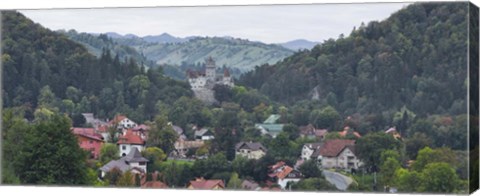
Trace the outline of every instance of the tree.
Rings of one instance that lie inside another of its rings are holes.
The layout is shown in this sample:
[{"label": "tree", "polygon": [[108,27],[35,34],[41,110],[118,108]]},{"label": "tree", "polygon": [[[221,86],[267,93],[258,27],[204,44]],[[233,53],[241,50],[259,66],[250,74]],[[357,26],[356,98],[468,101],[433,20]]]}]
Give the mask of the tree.
[{"label": "tree", "polygon": [[386,150],[394,150],[398,151],[401,147],[401,143],[390,135],[382,132],[377,132],[375,133],[370,133],[358,139],[356,143],[356,151],[358,155],[359,159],[360,159],[365,163],[367,167],[379,167],[382,161],[380,160],[382,152]]},{"label": "tree", "polygon": [[290,186],[292,190],[311,191],[334,191],[338,190],[335,186],[329,183],[328,181],[323,178],[306,178],[308,179],[303,179],[298,182]]},{"label": "tree", "polygon": [[214,93],[214,98],[221,103],[222,102],[229,102],[232,100],[233,96],[233,92],[231,88],[225,85],[215,85],[213,89]]},{"label": "tree", "polygon": [[154,123],[150,131],[149,132],[149,136],[147,140],[147,146],[153,147],[157,147],[161,149],[167,154],[169,154],[174,148],[174,144],[177,139],[178,135],[177,134],[173,129],[173,127],[169,124],[168,119],[166,116],[156,116]]},{"label": "tree", "polygon": [[55,114],[48,120],[44,120],[36,122],[33,127],[26,137],[21,149],[18,153],[21,154],[20,160],[17,166],[19,172],[19,176],[23,183],[34,184],[46,184],[69,185],[86,184],[87,171],[86,164],[86,152],[79,147],[76,136],[70,131],[71,121],[66,116]]},{"label": "tree", "polygon": [[161,165],[161,164],[167,157],[163,150],[157,147],[147,147],[142,153],[143,157],[144,157],[149,160],[149,163],[147,165],[147,173],[151,173],[152,172],[160,169]]},{"label": "tree", "polygon": [[442,193],[451,193],[457,190],[459,185],[460,181],[453,167],[446,163],[440,162],[432,163],[425,166],[425,169],[422,171],[421,176],[422,182],[419,188],[420,190],[425,192]]},{"label": "tree", "polygon": [[319,128],[323,128],[331,130],[335,130],[337,122],[340,118],[340,116],[338,112],[333,107],[329,106],[326,107],[320,110],[313,110],[310,115],[310,121],[315,127]]},{"label": "tree", "polygon": [[428,138],[424,133],[415,132],[410,138],[406,138],[404,142],[405,142],[406,152],[407,156],[411,159],[415,159],[419,150],[430,146],[431,148],[433,141],[432,143],[432,139]]},{"label": "tree", "polygon": [[47,85],[40,89],[40,93],[38,99],[38,105],[44,107],[49,108],[53,108],[54,106],[55,98],[56,98],[54,93],[52,91],[50,87],[50,86]]},{"label": "tree", "polygon": [[131,171],[126,171],[119,177],[117,182],[116,183],[117,186],[122,187],[133,187],[135,184],[134,180],[134,176]]},{"label": "tree", "polygon": [[102,165],[106,164],[112,160],[115,160],[119,158],[119,150],[117,146],[117,145],[110,143],[104,143],[100,149],[100,151],[99,160]]},{"label": "tree", "polygon": [[413,192],[417,191],[417,189],[422,182],[421,178],[420,177],[420,173],[419,173],[415,171],[409,171],[406,169],[402,168],[398,168],[395,172],[394,176],[394,180],[392,180],[393,184],[397,187],[400,192]]},{"label": "tree", "polygon": [[302,164],[299,169],[299,170],[305,177],[306,178],[323,178],[323,176],[322,172],[314,159],[310,159]]},{"label": "tree", "polygon": [[235,172],[232,173],[227,185],[227,188],[232,189],[240,189],[241,187],[242,182],[237,173]]},{"label": "tree", "polygon": [[244,178],[249,176],[252,177],[253,175],[253,169],[255,164],[255,160],[251,159],[247,159],[246,157],[240,156],[236,156],[234,160],[232,162],[232,170],[240,176],[238,177]]},{"label": "tree", "polygon": [[412,166],[413,169],[420,172],[421,171],[425,168],[425,166],[431,163],[439,162],[443,162],[448,163],[453,166],[455,166],[457,162],[455,153],[451,150],[447,148],[432,149],[428,147],[426,147],[419,151],[416,159]]},{"label": "tree", "polygon": [[113,168],[105,174],[104,178],[103,178],[106,183],[107,184],[112,186],[117,184],[117,183],[121,177],[122,176],[122,172],[119,168],[115,167]]},{"label": "tree", "polygon": [[384,184],[389,186],[392,185],[394,177],[394,175],[397,169],[401,168],[401,166],[398,160],[393,157],[388,157],[383,163],[380,168],[381,173],[382,175],[382,179]]},{"label": "tree", "polygon": [[296,125],[292,124],[288,124],[284,125],[284,126],[282,131],[288,134],[288,136],[290,140],[294,140],[298,138],[300,136],[300,132],[298,127]]}]

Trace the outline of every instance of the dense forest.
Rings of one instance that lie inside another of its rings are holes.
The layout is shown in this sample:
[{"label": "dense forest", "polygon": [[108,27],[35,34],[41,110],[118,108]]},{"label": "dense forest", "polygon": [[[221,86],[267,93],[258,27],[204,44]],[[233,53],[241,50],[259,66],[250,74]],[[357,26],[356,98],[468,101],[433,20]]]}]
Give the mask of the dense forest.
[{"label": "dense forest", "polygon": [[104,49],[110,50],[112,56],[118,55],[120,59],[132,58],[140,64],[144,64],[148,67],[153,67],[156,63],[150,60],[149,60],[135,49],[126,45],[122,45],[117,43],[114,39],[110,37],[106,34],[95,35],[87,33],[80,33],[74,30],[64,31],[65,30],[60,30],[56,31],[67,36],[68,38],[85,46],[91,54],[93,54],[98,57],[101,57]]},{"label": "dense forest", "polygon": [[[26,106],[33,109],[43,101],[58,107],[62,112],[77,114],[84,112],[93,112],[102,118],[112,117],[117,113],[128,114],[132,118],[139,121],[150,119],[153,111],[148,111],[156,105],[156,100],[161,100],[167,104],[171,103],[181,96],[192,96],[189,86],[186,82],[177,81],[163,76],[161,67],[146,70],[144,65],[140,66],[133,58],[120,59],[118,54],[113,56],[110,50],[103,50],[99,58],[92,55],[81,45],[69,40],[66,36],[48,30],[34,23],[18,13],[12,12],[3,12],[3,50],[2,59],[4,67],[3,107]],[[26,115],[32,117],[33,111],[29,110]]]},{"label": "dense forest", "polygon": [[[413,4],[380,22],[374,21],[353,29],[349,36],[340,35],[338,39],[330,39],[312,49],[299,52],[274,65],[263,65],[242,76],[239,83],[248,87],[254,88],[276,101],[291,104],[309,100],[317,100],[323,104],[336,108],[342,116],[358,116],[360,122],[370,121],[378,126],[361,125],[358,129],[364,133],[388,126],[395,125],[407,134],[413,135],[414,123],[418,119],[430,119],[437,115],[453,118],[463,118],[457,115],[466,114],[467,66],[467,14],[468,10],[466,4],[444,3],[430,3],[426,4]],[[465,149],[466,135],[458,137],[445,136],[444,140],[459,141],[459,144],[445,144],[460,149]],[[447,131],[451,134],[462,134],[464,127]],[[433,120],[424,121],[425,126],[431,127]],[[443,139],[434,139],[438,142]]]}]

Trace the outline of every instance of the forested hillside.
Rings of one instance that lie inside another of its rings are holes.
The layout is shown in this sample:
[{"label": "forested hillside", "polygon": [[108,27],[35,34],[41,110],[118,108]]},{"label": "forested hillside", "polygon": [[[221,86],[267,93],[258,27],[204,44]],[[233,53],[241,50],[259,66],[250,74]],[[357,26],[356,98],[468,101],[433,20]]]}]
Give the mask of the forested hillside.
[{"label": "forested hillside", "polygon": [[[309,51],[300,51],[280,63],[272,65],[263,65],[242,76],[239,83],[256,89],[276,101],[297,105],[299,113],[307,109],[302,102],[313,100],[320,104],[333,106],[344,117],[352,116],[358,123],[358,130],[364,133],[381,129],[394,125],[410,136],[421,130],[440,146],[445,145],[459,149],[465,149],[466,133],[465,116],[460,114],[466,114],[467,70],[467,5],[460,3],[424,3],[411,5],[393,14],[387,19],[381,22],[373,21],[353,29],[350,35],[328,40]],[[458,128],[446,128],[451,124],[451,118]]]},{"label": "forested hillside", "polygon": [[163,76],[161,68],[145,70],[145,66],[139,65],[134,58],[121,59],[120,54],[114,55],[104,49],[98,58],[89,53],[85,47],[70,40],[64,35],[48,30],[33,22],[17,12],[2,12],[3,18],[2,34],[3,38],[2,46],[3,76],[3,107],[26,106],[32,110],[27,112],[27,116],[32,117],[33,111],[38,105],[45,104],[58,107],[62,112],[74,115],[84,112],[93,112],[102,118],[112,116],[117,113],[124,113],[140,121],[151,119],[156,100],[161,99],[166,103],[171,103],[182,96],[193,96],[186,82],[178,82]]},{"label": "forested hillside", "polygon": [[223,66],[224,65],[244,71],[248,71],[254,68],[254,66],[266,63],[272,64],[277,62],[292,54],[292,51],[281,46],[273,44],[267,44],[240,39],[217,37],[196,37],[190,38],[186,41],[179,43],[156,43],[148,42],[139,37],[134,37],[130,38],[117,38],[113,40],[120,44],[127,45],[135,48],[149,59],[154,61],[158,64],[178,65],[187,64],[196,64],[203,63],[207,57],[212,56],[216,58],[217,65]]},{"label": "forested hillside", "polygon": [[277,64],[271,65],[264,65],[242,77],[241,83],[259,90],[274,100],[291,103],[304,99],[316,99],[325,100],[344,114],[389,112],[397,110],[405,106],[417,114],[424,116],[428,114],[459,114],[465,112],[467,64],[466,55],[467,22],[466,17],[467,10],[465,4],[445,4],[429,3],[427,4],[415,4],[394,14],[385,21],[369,23],[353,30],[349,36],[340,35],[338,39],[330,39],[308,51],[299,52]]},{"label": "forested hillside", "polygon": [[133,48],[126,45],[121,45],[116,42],[106,34],[95,35],[87,33],[79,33],[73,29],[68,31],[57,31],[60,33],[64,34],[70,39],[83,45],[88,49],[88,51],[98,57],[102,55],[103,50],[106,49],[110,50],[112,54],[110,55],[114,56],[118,54],[120,59],[131,58],[135,59],[135,61],[146,66],[151,67],[156,64],[141,54],[137,52],[137,50]]}]

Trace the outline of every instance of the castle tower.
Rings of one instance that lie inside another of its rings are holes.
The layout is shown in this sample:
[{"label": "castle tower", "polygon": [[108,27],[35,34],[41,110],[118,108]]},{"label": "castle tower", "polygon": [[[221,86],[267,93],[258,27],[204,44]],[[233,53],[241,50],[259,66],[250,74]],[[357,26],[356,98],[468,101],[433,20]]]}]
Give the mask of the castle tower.
[{"label": "castle tower", "polygon": [[229,72],[228,68],[224,68],[223,83],[223,84],[228,86],[233,87],[233,82]]},{"label": "castle tower", "polygon": [[216,67],[215,62],[212,57],[208,57],[206,60],[206,68],[205,75],[207,79],[208,80],[212,80],[214,83],[216,76]]}]

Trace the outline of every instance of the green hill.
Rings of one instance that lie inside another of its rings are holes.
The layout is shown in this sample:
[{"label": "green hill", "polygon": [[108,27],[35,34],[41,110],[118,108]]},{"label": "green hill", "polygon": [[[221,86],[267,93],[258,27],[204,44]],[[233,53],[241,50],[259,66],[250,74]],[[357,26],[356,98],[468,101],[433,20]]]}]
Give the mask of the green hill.
[{"label": "green hill", "polygon": [[327,103],[348,115],[356,113],[365,114],[397,111],[404,106],[418,114],[424,115],[431,114],[460,114],[466,112],[467,52],[467,21],[468,3],[420,3],[411,5],[393,14],[387,19],[380,22],[374,21],[353,30],[349,36],[341,36],[337,40],[331,39],[316,46],[310,51],[301,51],[274,65],[264,65],[244,75],[239,83],[258,89],[273,100],[292,103],[302,100],[318,99]]},{"label": "green hill", "polygon": [[178,43],[156,43],[148,42],[139,37],[131,37],[129,38],[112,38],[115,42],[136,48],[139,52],[144,54],[149,60],[153,60],[160,65],[166,64],[171,65],[177,65],[188,64],[195,65],[203,63],[207,57],[212,56],[216,61],[217,65],[222,66],[224,65],[231,68],[237,68],[243,72],[252,70],[256,66],[261,65],[266,63],[273,64],[292,54],[294,52],[279,45],[271,44],[267,44],[240,39],[217,37],[194,37],[190,38],[186,41]]}]

